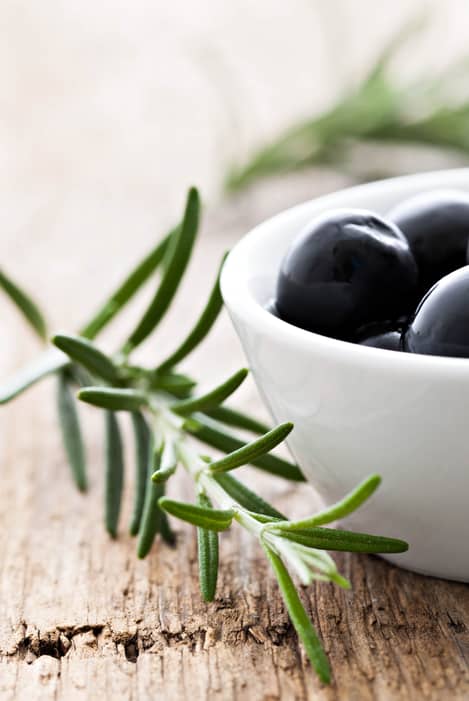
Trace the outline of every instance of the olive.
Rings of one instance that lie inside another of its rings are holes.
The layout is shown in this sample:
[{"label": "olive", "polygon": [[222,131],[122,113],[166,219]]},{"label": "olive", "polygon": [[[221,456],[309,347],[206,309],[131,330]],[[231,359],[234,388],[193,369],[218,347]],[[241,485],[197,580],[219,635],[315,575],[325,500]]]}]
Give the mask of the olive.
[{"label": "olive", "polygon": [[366,325],[357,331],[354,341],[361,345],[378,348],[396,351],[402,350],[401,342],[402,328],[398,321],[397,323],[387,322],[370,324]]},{"label": "olive", "polygon": [[328,212],[313,220],[291,244],[283,260],[277,282],[276,295],[276,310],[283,320],[305,329],[336,338],[349,339],[358,327],[369,322],[394,319],[415,309],[418,275],[417,266],[404,236],[395,225],[366,210],[349,210],[341,209]]},{"label": "olive", "polygon": [[391,210],[387,216],[401,229],[408,241],[419,270],[419,286],[421,297],[436,282],[445,275],[465,265],[469,235],[469,195],[463,192],[447,190],[437,190],[417,195],[404,201]]},{"label": "olive", "polygon": [[385,333],[374,336],[371,336],[361,341],[360,345],[395,351],[402,351],[401,342],[401,334],[396,331],[390,331]]},{"label": "olive", "polygon": [[428,292],[420,303],[403,337],[403,349],[409,352],[432,355],[461,357],[469,357],[469,266],[465,266],[449,274],[437,282]]}]

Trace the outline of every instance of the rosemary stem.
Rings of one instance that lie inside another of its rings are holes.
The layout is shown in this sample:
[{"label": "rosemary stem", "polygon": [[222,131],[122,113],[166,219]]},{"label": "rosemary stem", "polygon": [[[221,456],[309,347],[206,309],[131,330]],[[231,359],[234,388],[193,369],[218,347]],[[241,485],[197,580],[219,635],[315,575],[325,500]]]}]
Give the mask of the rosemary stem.
[{"label": "rosemary stem", "polygon": [[197,454],[188,444],[184,436],[181,436],[178,447],[178,452],[183,465],[186,470],[205,493],[223,509],[231,509],[235,512],[234,519],[243,527],[257,537],[260,537],[264,525],[254,519],[241,504],[228,494],[209,472],[206,465],[202,462]]}]

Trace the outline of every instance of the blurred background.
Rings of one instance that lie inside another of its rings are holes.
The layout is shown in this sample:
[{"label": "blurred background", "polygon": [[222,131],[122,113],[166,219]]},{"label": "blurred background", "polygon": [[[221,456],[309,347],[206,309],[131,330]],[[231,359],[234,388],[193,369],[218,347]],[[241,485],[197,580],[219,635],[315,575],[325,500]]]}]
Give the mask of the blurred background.
[{"label": "blurred background", "polygon": [[[395,0],[391,3],[372,0],[251,0],[189,2],[182,0],[82,1],[66,0],[3,0],[0,10],[0,77],[2,94],[0,129],[1,245],[2,261],[18,281],[30,279],[40,299],[76,287],[94,273],[106,279],[106,291],[128,267],[129,250],[143,251],[179,214],[187,185],[197,183],[213,212],[223,202],[230,221],[237,220],[236,238],[262,217],[310,196],[353,182],[397,173],[466,164],[469,159],[469,4],[464,0]],[[35,272],[31,256],[47,268]],[[209,235],[227,223],[218,219]],[[79,278],[76,260],[84,260]]]}]

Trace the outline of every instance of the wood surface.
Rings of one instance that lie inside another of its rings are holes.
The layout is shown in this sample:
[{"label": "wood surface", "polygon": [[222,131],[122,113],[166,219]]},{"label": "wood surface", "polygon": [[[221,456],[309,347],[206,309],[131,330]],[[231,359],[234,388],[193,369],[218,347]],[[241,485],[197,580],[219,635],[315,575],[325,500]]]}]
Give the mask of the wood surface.
[{"label": "wood surface", "polygon": [[[95,700],[268,701],[339,700],[350,701],[439,699],[457,701],[469,698],[469,586],[417,576],[394,567],[375,557],[339,555],[340,569],[354,584],[350,593],[322,583],[302,590],[302,597],[322,637],[333,667],[334,683],[328,689],[319,684],[296,640],[274,581],[257,544],[236,526],[222,537],[220,577],[216,602],[206,606],[199,597],[194,530],[177,524],[178,548],[172,549],[157,543],[146,561],[137,561],[134,541],[126,534],[129,518],[133,468],[131,436],[123,416],[128,454],[125,504],[118,541],[110,541],[102,527],[103,420],[99,410],[83,408],[91,483],[89,495],[82,496],[72,487],[57,428],[53,380],[48,380],[0,411],[0,701],[52,700],[69,701]],[[110,290],[169,220],[156,213],[154,221],[133,231],[113,230],[77,235],[77,225],[69,231],[50,226],[50,217],[41,217],[23,227],[1,252],[4,268],[35,292],[50,314],[52,328],[72,331]],[[292,179],[289,188],[273,184],[211,211],[187,280],[168,321],[140,354],[150,363],[175,345],[188,321],[202,306],[218,258],[249,226],[286,205],[341,183],[324,174],[319,181]],[[244,364],[241,349],[226,317],[186,365],[207,384]],[[39,346],[3,296],[0,300],[0,368],[2,377],[39,352]],[[318,501],[310,486],[294,486],[247,469],[242,476],[290,515],[308,513]],[[104,345],[111,349],[144,303],[145,294],[104,338]],[[238,404],[264,416],[252,383],[239,392]],[[191,498],[191,486],[183,474],[177,477],[170,493],[180,498]]]}]

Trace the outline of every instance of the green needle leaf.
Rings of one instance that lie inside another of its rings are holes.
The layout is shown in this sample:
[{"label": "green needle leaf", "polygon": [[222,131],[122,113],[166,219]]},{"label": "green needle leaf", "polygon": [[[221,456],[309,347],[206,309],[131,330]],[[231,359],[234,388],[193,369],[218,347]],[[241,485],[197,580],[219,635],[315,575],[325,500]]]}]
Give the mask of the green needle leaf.
[{"label": "green needle leaf", "polygon": [[170,409],[175,413],[182,416],[190,414],[194,412],[212,408],[220,404],[237,389],[246,378],[248,373],[248,369],[241,369],[217,387],[204,395],[184,400],[172,405]]},{"label": "green needle leaf", "polygon": [[263,524],[279,522],[283,519],[270,515],[263,514],[250,511],[249,513],[254,519]]},{"label": "green needle leaf", "polygon": [[159,469],[153,473],[151,478],[152,482],[160,484],[165,482],[175,473],[177,465],[173,465],[165,469]]},{"label": "green needle leaf", "polygon": [[64,372],[59,372],[57,379],[57,406],[64,447],[76,486],[80,491],[85,492],[87,488],[86,466],[85,453],[80,426],[75,397],[71,391]]},{"label": "green needle leaf", "polygon": [[222,473],[218,474],[214,474],[213,478],[224,490],[230,496],[242,506],[252,512],[256,512],[256,515],[263,514],[269,517],[277,518],[285,520],[285,516],[264,500],[259,496],[253,492],[229,473]]},{"label": "green needle leaf", "polygon": [[98,407],[114,411],[129,411],[134,412],[138,410],[147,403],[147,398],[144,393],[134,389],[128,389],[101,387],[87,387],[80,389],[77,395],[80,400]]},{"label": "green needle leaf", "polygon": [[282,536],[294,542],[313,548],[339,551],[384,554],[404,552],[408,550],[408,544],[402,540],[391,538],[330,528],[315,527],[302,530],[290,530],[288,524],[276,523],[269,527],[269,531]]},{"label": "green needle leaf", "polygon": [[166,513],[159,507],[158,508],[159,522],[158,526],[158,530],[162,538],[168,545],[173,546],[176,541],[176,537],[170,526]]},{"label": "green needle leaf", "polygon": [[169,373],[154,375],[152,378],[150,385],[151,389],[161,390],[173,395],[181,399],[189,397],[197,383],[189,376],[179,373]]},{"label": "green needle leaf", "polygon": [[157,533],[160,533],[162,538],[170,545],[174,544],[175,538],[168,522],[166,514],[161,508],[158,501],[164,496],[165,490],[165,483],[154,483],[151,479],[151,474],[155,468],[158,469],[161,465],[161,450],[154,451],[154,437],[151,441],[151,449],[153,460],[150,459],[148,465],[146,494],[142,520],[139,535],[137,550],[137,555],[141,560],[149,553]]},{"label": "green needle leaf", "polygon": [[176,501],[164,497],[159,500],[160,507],[170,514],[180,519],[188,522],[196,526],[210,530],[219,531],[223,531],[230,527],[235,512],[231,510],[222,510],[210,509],[188,503]]},{"label": "green needle leaf", "polygon": [[245,414],[226,406],[219,406],[202,412],[206,415],[226,425],[232,426],[249,431],[256,434],[263,434],[269,432],[272,428]]},{"label": "green needle leaf", "polygon": [[211,463],[209,468],[212,473],[226,472],[241,466],[251,463],[256,459],[264,455],[274,448],[286,438],[293,428],[293,423],[284,423],[273,429],[261,437],[249,443],[238,449],[221,459]]},{"label": "green needle leaf", "polygon": [[[198,527],[197,530],[199,573],[200,587],[204,601],[211,602],[215,597],[218,574],[219,548],[218,550],[218,534],[214,531]],[[204,493],[199,493],[197,502],[199,506],[205,509],[211,509],[212,505],[210,500]]]},{"label": "green needle leaf", "polygon": [[345,497],[340,501],[315,515],[309,518],[289,523],[288,530],[300,530],[329,523],[343,518],[355,511],[372,495],[381,483],[381,478],[377,473],[367,478]]},{"label": "green needle leaf", "polygon": [[158,503],[160,498],[163,497],[165,489],[164,484],[156,484],[149,480],[147,485],[145,503],[141,526],[138,539],[137,554],[138,558],[143,559],[150,551],[156,536],[160,529],[161,514],[161,510]]},{"label": "green needle leaf", "polygon": [[312,665],[322,682],[326,684],[330,683],[331,674],[328,660],[317,633],[302,604],[289,573],[281,559],[267,544],[263,543],[264,549],[274,572],[292,623],[305,648]]},{"label": "green needle leaf", "polygon": [[138,534],[145,501],[145,496],[148,480],[148,468],[150,460],[150,431],[146,422],[143,416],[140,412],[134,412],[131,414],[135,440],[135,486],[133,511],[130,528],[130,533],[133,537]]},{"label": "green needle leaf", "polygon": [[154,472],[151,478],[154,483],[162,483],[167,481],[176,471],[178,464],[178,459],[174,443],[171,441],[166,441],[163,446],[160,465],[159,469]]},{"label": "green needle leaf", "polygon": [[154,297],[141,320],[129,338],[123,349],[124,354],[128,354],[150,335],[164,315],[171,303],[187,267],[198,229],[200,204],[198,191],[192,187],[188,194],[184,217],[181,226],[172,236],[163,260],[164,270],[160,284]]},{"label": "green needle leaf", "polygon": [[167,248],[170,238],[177,229],[173,229],[137,266],[119,287],[98,311],[95,315],[81,330],[80,335],[87,338],[92,339],[110,322],[149,278],[161,262]]},{"label": "green needle leaf", "polygon": [[52,339],[53,344],[69,356],[72,360],[81,365],[93,375],[97,376],[112,384],[118,381],[119,377],[118,370],[112,360],[87,339],[76,336],[57,334]]},{"label": "green needle leaf", "polygon": [[46,324],[43,315],[36,304],[26,292],[22,290],[0,269],[0,286],[10,298],[42,340],[46,340],[47,336]]},{"label": "green needle leaf", "polygon": [[124,470],[124,463],[122,442],[118,422],[113,412],[107,411],[105,415],[106,442],[105,459],[106,466],[105,477],[105,517],[106,529],[112,538],[116,538],[121,505],[121,500],[123,488]]},{"label": "green needle leaf", "polygon": [[43,378],[64,368],[70,363],[69,358],[62,353],[55,349],[50,349],[41,354],[38,358],[18,371],[0,387],[0,405],[8,402],[16,397]]},{"label": "green needle leaf", "polygon": [[165,360],[156,368],[156,373],[160,373],[165,371],[179,363],[196,348],[209,332],[214,324],[223,306],[223,302],[220,291],[219,284],[221,270],[227,255],[226,253],[222,259],[214,286],[213,287],[206,305],[195,325],[179,347]]},{"label": "green needle leaf", "polygon": [[[197,414],[187,419],[184,425],[184,429],[189,433],[201,441],[225,453],[230,453],[244,447],[247,444],[224,430],[224,427],[201,414]],[[253,459],[251,464],[269,473],[294,481],[304,481],[304,478],[299,468],[295,465],[275,455],[267,454]]]}]

